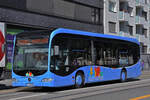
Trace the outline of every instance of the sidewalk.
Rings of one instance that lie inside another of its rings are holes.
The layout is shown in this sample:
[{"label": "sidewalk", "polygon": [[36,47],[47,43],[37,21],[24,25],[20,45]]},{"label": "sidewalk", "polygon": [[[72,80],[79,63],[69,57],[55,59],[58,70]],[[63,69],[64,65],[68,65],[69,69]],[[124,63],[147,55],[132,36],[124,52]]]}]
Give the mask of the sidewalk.
[{"label": "sidewalk", "polygon": [[150,79],[150,70],[145,70],[141,72],[143,73],[142,74],[139,78],[140,79]]},{"label": "sidewalk", "polygon": [[15,88],[11,86],[11,79],[6,79],[4,80],[0,80],[0,90],[9,89]]}]

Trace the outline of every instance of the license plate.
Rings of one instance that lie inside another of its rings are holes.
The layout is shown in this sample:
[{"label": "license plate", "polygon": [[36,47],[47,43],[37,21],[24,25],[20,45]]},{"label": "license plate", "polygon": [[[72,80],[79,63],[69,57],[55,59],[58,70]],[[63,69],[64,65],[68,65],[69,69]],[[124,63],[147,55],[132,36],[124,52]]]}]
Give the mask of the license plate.
[{"label": "license plate", "polygon": [[33,87],[33,84],[27,84],[28,87]]}]

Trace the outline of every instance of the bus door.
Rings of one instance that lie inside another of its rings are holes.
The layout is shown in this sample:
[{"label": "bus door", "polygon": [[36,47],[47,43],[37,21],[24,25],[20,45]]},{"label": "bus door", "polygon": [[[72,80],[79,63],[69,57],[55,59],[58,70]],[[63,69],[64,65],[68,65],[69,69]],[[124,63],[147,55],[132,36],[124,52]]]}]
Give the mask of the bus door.
[{"label": "bus door", "polygon": [[54,84],[56,85],[54,86],[64,86],[69,85],[73,83],[72,80],[70,80],[72,77],[72,75],[71,75],[74,69],[73,68],[69,63],[69,55],[70,53],[68,49],[66,48],[62,48],[58,45],[54,45],[51,49],[51,65],[50,69],[52,73],[53,72],[55,74],[54,76],[55,80]]}]

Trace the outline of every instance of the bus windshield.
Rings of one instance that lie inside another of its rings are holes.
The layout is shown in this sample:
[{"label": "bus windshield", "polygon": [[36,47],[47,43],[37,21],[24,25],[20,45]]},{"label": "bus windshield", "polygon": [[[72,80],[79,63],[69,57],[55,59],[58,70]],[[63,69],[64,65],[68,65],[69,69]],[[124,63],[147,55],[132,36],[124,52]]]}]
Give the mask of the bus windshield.
[{"label": "bus windshield", "polygon": [[33,38],[33,35],[32,38],[17,38],[16,41],[14,57],[14,60],[13,71],[17,74],[24,76],[27,74],[25,73],[32,72],[34,76],[43,74],[43,73],[47,71],[48,67],[48,37],[37,37],[37,36]]}]

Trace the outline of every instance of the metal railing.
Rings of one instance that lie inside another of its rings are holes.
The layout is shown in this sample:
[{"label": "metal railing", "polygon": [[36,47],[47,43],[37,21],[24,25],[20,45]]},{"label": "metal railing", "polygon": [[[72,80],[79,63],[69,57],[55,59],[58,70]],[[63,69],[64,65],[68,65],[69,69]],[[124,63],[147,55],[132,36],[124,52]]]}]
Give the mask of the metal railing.
[{"label": "metal railing", "polygon": [[144,3],[145,5],[145,0],[136,0],[136,6],[143,6]]},{"label": "metal railing", "polygon": [[123,11],[119,11],[119,20],[126,21],[130,20],[129,19],[129,13]]}]

